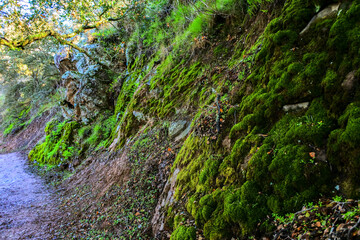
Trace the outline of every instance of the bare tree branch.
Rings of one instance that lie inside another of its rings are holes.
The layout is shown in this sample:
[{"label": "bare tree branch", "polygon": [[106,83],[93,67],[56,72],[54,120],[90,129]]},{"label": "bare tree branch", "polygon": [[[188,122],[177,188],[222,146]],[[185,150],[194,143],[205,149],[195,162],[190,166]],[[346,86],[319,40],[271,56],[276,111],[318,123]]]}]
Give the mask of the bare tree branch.
[{"label": "bare tree branch", "polygon": [[28,45],[36,41],[44,39],[48,37],[53,37],[61,43],[70,46],[75,49],[82,53],[83,53],[92,60],[96,62],[102,66],[106,68],[109,68],[104,64],[102,63],[97,59],[93,57],[85,50],[81,48],[67,39],[74,37],[79,34],[87,30],[96,28],[98,27],[106,21],[100,21],[91,25],[87,24],[81,27],[72,33],[70,34],[62,35],[52,30],[46,30],[40,33],[28,36],[26,38],[18,40],[9,40],[3,37],[0,37],[0,45],[6,46],[13,50],[19,49],[23,49]]}]

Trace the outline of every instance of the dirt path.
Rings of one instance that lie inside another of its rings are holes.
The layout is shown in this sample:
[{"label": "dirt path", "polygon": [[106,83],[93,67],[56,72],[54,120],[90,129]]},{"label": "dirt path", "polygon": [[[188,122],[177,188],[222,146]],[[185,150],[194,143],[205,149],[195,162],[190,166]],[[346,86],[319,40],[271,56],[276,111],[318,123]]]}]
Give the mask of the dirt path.
[{"label": "dirt path", "polygon": [[19,153],[0,154],[0,240],[27,239],[53,239],[49,233],[55,218],[56,212],[56,203],[50,191],[44,185],[41,179],[28,171],[26,162]]}]

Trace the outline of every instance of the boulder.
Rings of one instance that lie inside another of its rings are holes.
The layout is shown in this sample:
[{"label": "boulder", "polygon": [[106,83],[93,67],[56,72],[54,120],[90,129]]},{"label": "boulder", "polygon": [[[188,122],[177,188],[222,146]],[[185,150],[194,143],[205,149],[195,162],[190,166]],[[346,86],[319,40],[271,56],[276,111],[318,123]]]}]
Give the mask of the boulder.
[{"label": "boulder", "polygon": [[170,138],[174,138],[180,134],[186,127],[187,121],[183,120],[179,120],[179,121],[172,122],[170,123],[169,132],[169,136]]},{"label": "boulder", "polygon": [[185,130],[180,133],[175,139],[175,141],[178,141],[183,140],[187,137],[191,130],[191,124],[187,124],[189,125],[185,128]]},{"label": "boulder", "polygon": [[342,82],[341,86],[345,91],[349,91],[353,90],[354,87],[358,81],[358,78],[356,76],[356,71],[357,70],[353,71],[347,74],[347,76],[346,76],[344,81]]},{"label": "boulder", "polygon": [[138,121],[145,121],[146,119],[143,113],[135,111],[133,111],[133,115],[135,116]]},{"label": "boulder", "polygon": [[332,17],[336,16],[336,15],[340,8],[341,3],[335,3],[337,4],[332,4],[327,7],[315,15],[308,24],[300,33],[300,35],[302,35],[308,31],[310,29],[311,25],[321,20]]},{"label": "boulder", "polygon": [[301,103],[288,105],[284,105],[283,108],[284,111],[287,112],[294,110],[298,110],[307,109],[309,106],[309,102],[305,102]]},{"label": "boulder", "polygon": [[[81,53],[74,54],[67,48],[62,48],[54,58],[55,64],[62,75],[62,84],[65,89],[65,98],[60,102],[64,117],[87,123],[96,117],[101,111],[110,107],[111,103],[108,93],[109,83],[111,80],[106,71],[102,66],[87,57],[85,54]],[[84,47],[94,58],[100,59],[100,45],[92,44]]]}]

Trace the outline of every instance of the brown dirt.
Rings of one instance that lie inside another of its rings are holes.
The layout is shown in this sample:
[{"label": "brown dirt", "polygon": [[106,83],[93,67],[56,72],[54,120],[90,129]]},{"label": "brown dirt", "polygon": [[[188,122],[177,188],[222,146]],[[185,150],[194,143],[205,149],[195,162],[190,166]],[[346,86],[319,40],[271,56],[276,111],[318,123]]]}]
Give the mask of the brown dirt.
[{"label": "brown dirt", "polygon": [[78,186],[85,186],[83,185],[91,186],[92,191],[97,194],[97,198],[99,198],[105,194],[112,186],[116,184],[121,185],[125,183],[129,178],[130,168],[128,164],[128,159],[127,157],[128,151],[126,150],[120,153],[116,152],[112,154],[105,152],[96,155],[92,155],[86,159],[82,165],[78,168],[76,173],[71,177],[63,182],[62,185],[65,188],[70,189],[74,189]]},{"label": "brown dirt", "polygon": [[0,240],[6,240],[29,239],[52,239],[50,231],[55,227],[57,212],[57,203],[55,198],[50,189],[45,186],[40,178],[30,173],[25,160],[20,153],[0,154]]},{"label": "brown dirt", "polygon": [[[170,142],[166,139],[161,141],[157,139],[158,128],[145,134],[142,130],[120,150],[112,152],[105,150],[94,153],[79,163],[75,164],[74,174],[69,177],[58,187],[62,189],[62,203],[59,207],[64,214],[59,223],[62,227],[61,231],[55,234],[61,239],[98,239],[102,237],[106,239],[139,239],[139,235],[143,239],[167,239],[168,228],[164,225],[165,217],[163,205],[156,207],[156,205],[167,201],[158,200],[170,173],[170,168],[180,147],[179,142]],[[163,195],[167,197],[168,188]],[[155,213],[155,219],[151,222]],[[137,229],[131,232],[130,229]]]}]

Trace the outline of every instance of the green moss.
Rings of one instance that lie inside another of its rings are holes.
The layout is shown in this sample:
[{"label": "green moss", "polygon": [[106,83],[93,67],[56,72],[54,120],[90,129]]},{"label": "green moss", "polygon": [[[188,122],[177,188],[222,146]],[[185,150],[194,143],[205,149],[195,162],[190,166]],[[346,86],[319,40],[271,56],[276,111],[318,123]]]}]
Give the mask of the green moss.
[{"label": "green moss", "polygon": [[204,230],[204,234],[207,239],[214,240],[218,240],[230,238],[228,237],[232,235],[229,232],[229,224],[224,221],[222,216],[221,215],[217,215],[213,214],[215,215],[214,218],[212,218],[205,224],[203,228]]},{"label": "green moss", "polygon": [[343,115],[339,119],[339,125],[342,127],[331,132],[327,145],[328,149],[327,154],[329,156],[329,160],[333,167],[335,167],[339,173],[339,178],[335,179],[340,183],[342,192],[350,197],[356,197],[360,196],[359,187],[359,177],[356,169],[359,169],[360,165],[360,152],[358,148],[360,141],[359,135],[360,111],[359,103],[356,102],[349,105]]},{"label": "green moss", "polygon": [[191,24],[189,25],[188,30],[190,32],[194,35],[192,36],[196,36],[200,34],[206,26],[205,27],[206,22],[205,17],[207,15],[200,14],[199,16],[195,18]]},{"label": "green moss", "polygon": [[16,133],[23,129],[25,127],[30,124],[33,119],[34,118],[30,118],[29,114],[32,107],[27,100],[26,102],[20,102],[16,104],[16,107],[13,106],[14,109],[7,109],[3,114],[1,125],[1,127],[3,131],[3,136],[6,137],[10,134],[12,133]]},{"label": "green moss", "polygon": [[236,124],[231,128],[230,135],[229,135],[231,139],[239,138],[238,137],[240,132],[243,131],[244,131],[244,133],[248,134],[256,124],[255,118],[257,117],[253,114],[248,114],[240,122]]},{"label": "green moss", "polygon": [[350,148],[354,148],[359,145],[358,144],[360,141],[360,137],[359,133],[360,133],[359,125],[360,121],[360,117],[357,117],[351,116],[348,121],[344,132],[341,135],[339,140],[342,142],[347,143]]},{"label": "green moss", "polygon": [[339,86],[339,78],[336,72],[331,69],[329,69],[326,73],[326,75],[324,79],[322,80],[321,84],[324,89],[325,93],[330,95],[334,94],[334,93]]},{"label": "green moss", "polygon": [[303,72],[304,67],[302,63],[300,62],[296,62],[289,64],[289,65],[287,69],[287,72],[290,74],[294,75],[299,74],[302,70]]},{"label": "green moss", "polygon": [[200,173],[199,178],[199,182],[200,184],[204,184],[208,182],[211,179],[215,177],[218,173],[218,169],[221,162],[221,161],[217,160],[219,159],[213,158],[212,157],[207,160],[206,160],[203,171]]},{"label": "green moss", "polygon": [[84,126],[78,130],[78,135],[80,139],[86,139],[91,133],[92,129],[91,125],[86,125]]},{"label": "green moss", "polygon": [[333,25],[330,30],[330,37],[328,41],[328,44],[330,48],[338,50],[339,54],[347,52],[349,44],[347,32],[359,21],[359,13],[360,5],[358,1],[354,1],[351,5],[350,9],[341,13]]},{"label": "green moss", "polygon": [[315,6],[311,4],[311,1],[303,2],[305,1],[297,0],[293,0],[287,2],[284,7],[282,15],[283,17],[283,23],[287,28],[292,29],[298,32],[299,32],[306,26],[313,16],[315,12]]},{"label": "green moss", "polygon": [[173,240],[195,240],[196,238],[196,231],[194,227],[192,227],[180,226],[172,233],[170,239]]},{"label": "green moss", "polygon": [[220,12],[226,13],[229,14],[234,14],[235,16],[235,13],[239,14],[239,12],[245,13],[246,12],[247,4],[245,1],[227,0],[217,0],[215,5],[217,10]]},{"label": "green moss", "polygon": [[289,124],[290,127],[284,138],[282,142],[289,142],[296,143],[309,144],[320,147],[324,146],[326,142],[326,137],[334,126],[332,120],[327,117],[327,113],[320,101],[313,101],[310,107],[305,116],[297,119],[293,119]]},{"label": "green moss", "polygon": [[[109,111],[108,113],[104,113],[104,115],[98,119],[97,120],[93,125],[94,126],[86,126],[80,129],[78,133],[80,138],[84,140],[84,144],[86,144],[88,149],[89,148],[93,149],[97,147],[106,147],[114,127],[115,127],[116,121],[116,117],[115,115],[109,116]],[[85,136],[85,132],[87,133]],[[97,146],[100,145],[102,146]]]},{"label": "green moss", "polygon": [[12,123],[4,130],[3,134],[5,137],[9,134],[10,134],[14,127],[15,126],[14,123]]},{"label": "green moss", "polygon": [[66,122],[66,121],[56,124],[56,121],[50,121],[45,128],[46,136],[45,142],[39,144],[33,149],[29,153],[29,159],[34,162],[41,164],[57,165],[60,163],[65,163],[74,155],[75,151],[71,145],[73,144],[74,134],[79,125],[77,122]]},{"label": "green moss", "polygon": [[[139,85],[139,81],[137,80],[139,76],[139,74],[136,70],[132,75],[126,77],[122,76],[118,79],[116,81],[124,82],[122,85],[121,90],[118,96],[117,101],[115,108],[115,114],[117,117],[117,119],[120,119],[124,112],[128,104],[132,98]],[[124,78],[126,79],[121,79]],[[115,84],[117,83],[112,83]]]},{"label": "green moss", "polygon": [[298,34],[295,32],[291,30],[283,30],[276,32],[273,36],[273,40],[276,45],[279,46],[285,46],[281,49],[287,50],[291,48],[298,38]]}]

